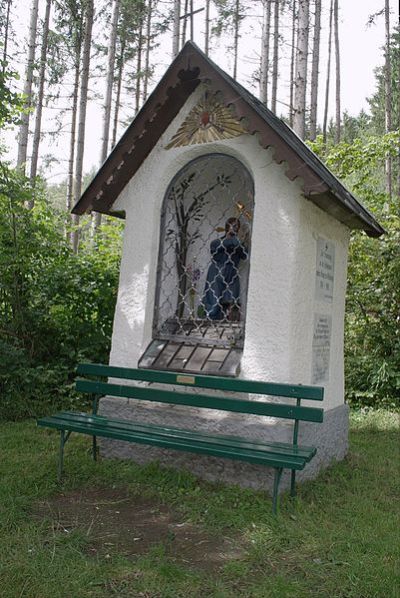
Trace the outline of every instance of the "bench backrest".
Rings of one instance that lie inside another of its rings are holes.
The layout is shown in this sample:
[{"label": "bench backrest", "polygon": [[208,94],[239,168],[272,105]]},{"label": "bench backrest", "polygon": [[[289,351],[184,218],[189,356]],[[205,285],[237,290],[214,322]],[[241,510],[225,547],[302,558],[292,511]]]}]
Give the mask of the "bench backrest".
[{"label": "bench backrest", "polygon": [[80,364],[77,370],[78,374],[94,376],[182,386],[272,396],[296,398],[296,405],[238,398],[167,390],[149,386],[129,385],[104,382],[96,380],[77,380],[76,389],[81,392],[90,393],[94,395],[104,395],[205,408],[275,417],[296,420],[295,437],[293,442],[297,442],[297,421],[323,422],[323,410],[319,408],[301,406],[300,402],[302,399],[322,401],[324,391],[323,387],[281,384],[239,379],[210,376],[184,374],[151,370],[126,368],[96,364]]}]

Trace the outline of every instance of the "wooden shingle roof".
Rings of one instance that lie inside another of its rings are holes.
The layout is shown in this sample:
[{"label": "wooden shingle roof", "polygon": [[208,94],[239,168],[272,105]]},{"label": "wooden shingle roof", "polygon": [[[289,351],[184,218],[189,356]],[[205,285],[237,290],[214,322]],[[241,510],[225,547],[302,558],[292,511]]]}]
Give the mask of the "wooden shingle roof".
[{"label": "wooden shingle roof", "polygon": [[211,93],[218,93],[219,100],[232,109],[248,133],[252,135],[256,134],[262,148],[272,148],[274,160],[278,163],[286,162],[287,167],[285,174],[291,180],[301,177],[304,196],[321,208],[352,229],[363,229],[369,237],[377,237],[385,232],[369,211],[358,201],[299,137],[280,119],[252,94],[210,60],[193,42],[187,42],[170,66],[142,108],[101,167],[96,175],[72,210],[76,214],[94,211],[123,217],[123,214],[113,211],[113,205],[122,190],[139,168],[156,144],[160,137],[199,84],[206,83]]}]

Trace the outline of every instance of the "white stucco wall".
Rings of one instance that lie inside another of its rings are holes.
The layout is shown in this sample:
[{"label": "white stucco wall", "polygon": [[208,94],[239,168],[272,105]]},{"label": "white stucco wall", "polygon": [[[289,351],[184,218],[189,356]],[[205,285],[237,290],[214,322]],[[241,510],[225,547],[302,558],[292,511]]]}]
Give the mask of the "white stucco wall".
[{"label": "white stucco wall", "polygon": [[[332,315],[332,331],[329,380],[325,385],[324,408],[329,410],[343,403],[343,323],[349,229],[302,197],[300,181],[291,182],[285,175],[285,164],[277,165],[272,158],[272,152],[261,148],[256,138],[246,135],[220,142],[170,149],[163,149],[202,94],[203,90],[197,89],[156,145],[142,166],[120,194],[114,208],[127,211],[119,289],[115,315],[110,364],[136,368],[139,358],[151,340],[159,244],[160,212],[165,192],[172,178],[187,162],[201,155],[213,152],[227,153],[242,161],[253,176],[255,187],[255,204],[246,323],[246,337],[240,377],[282,382],[311,384],[313,326],[315,313]],[[314,297],[316,262],[316,247],[318,236],[335,243],[335,268],[334,295],[332,304],[317,302]]]}]

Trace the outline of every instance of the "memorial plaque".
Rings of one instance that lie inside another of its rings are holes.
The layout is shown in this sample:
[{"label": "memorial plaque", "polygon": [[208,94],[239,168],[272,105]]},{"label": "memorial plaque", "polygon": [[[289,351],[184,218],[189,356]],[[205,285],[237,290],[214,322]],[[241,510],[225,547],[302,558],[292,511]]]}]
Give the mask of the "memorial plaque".
[{"label": "memorial plaque", "polygon": [[314,319],[314,328],[312,348],[312,375],[311,380],[312,384],[320,384],[320,383],[329,381],[330,350],[331,342],[332,318],[330,315],[320,314],[315,314]]},{"label": "memorial plaque", "polygon": [[315,288],[315,300],[323,302],[332,303],[333,299],[334,276],[335,258],[335,246],[333,242],[320,238],[317,241],[316,275]]}]

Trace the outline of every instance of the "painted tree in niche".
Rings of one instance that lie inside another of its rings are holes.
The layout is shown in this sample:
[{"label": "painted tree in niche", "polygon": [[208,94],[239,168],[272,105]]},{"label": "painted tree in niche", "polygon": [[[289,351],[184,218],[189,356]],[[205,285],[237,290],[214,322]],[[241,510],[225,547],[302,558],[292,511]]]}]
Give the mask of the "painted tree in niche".
[{"label": "painted tree in niche", "polygon": [[[204,216],[204,209],[208,202],[208,195],[214,190],[219,187],[224,188],[231,184],[231,176],[222,174],[217,176],[215,182],[210,185],[203,191],[195,195],[188,201],[187,195],[193,185],[197,172],[193,172],[172,187],[167,199],[173,203],[176,226],[176,229],[169,228],[166,232],[167,237],[172,238],[175,252],[175,261],[178,279],[178,294],[176,312],[176,316],[179,320],[183,317],[185,306],[185,301],[188,288],[189,277],[188,273],[187,260],[189,249],[201,235],[199,228]],[[196,225],[190,228],[191,223]]]}]

